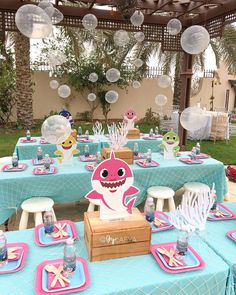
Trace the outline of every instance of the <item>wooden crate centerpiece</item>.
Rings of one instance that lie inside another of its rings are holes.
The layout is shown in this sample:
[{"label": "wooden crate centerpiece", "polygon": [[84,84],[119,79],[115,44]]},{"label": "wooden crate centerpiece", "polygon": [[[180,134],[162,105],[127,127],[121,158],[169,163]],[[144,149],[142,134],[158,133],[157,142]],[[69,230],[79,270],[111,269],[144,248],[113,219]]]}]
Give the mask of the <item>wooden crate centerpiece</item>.
[{"label": "wooden crate centerpiece", "polygon": [[140,137],[140,130],[136,128],[132,128],[128,130],[127,138],[130,139],[139,139]]},{"label": "wooden crate centerpiece", "polygon": [[[114,150],[114,151],[116,158],[119,158],[123,160],[127,163],[129,164],[133,164],[133,151],[127,147],[124,147],[118,150]],[[102,157],[103,159],[107,159],[111,157],[110,156],[112,149],[110,148],[103,148],[102,151]]]},{"label": "wooden crate centerpiece", "polygon": [[86,212],[84,216],[84,224],[85,240],[90,261],[97,261],[131,256],[147,254],[150,250],[151,229],[149,224],[137,208],[133,208],[133,213],[127,220],[113,221],[106,221],[99,219],[99,211],[91,212]]}]

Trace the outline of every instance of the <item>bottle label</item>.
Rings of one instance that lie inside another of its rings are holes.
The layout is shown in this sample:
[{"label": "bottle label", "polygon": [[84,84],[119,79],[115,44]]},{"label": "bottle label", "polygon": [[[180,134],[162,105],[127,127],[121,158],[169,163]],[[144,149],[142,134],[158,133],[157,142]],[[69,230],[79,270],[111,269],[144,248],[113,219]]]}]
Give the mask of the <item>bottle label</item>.
[{"label": "bottle label", "polygon": [[186,255],[188,247],[188,242],[186,241],[182,241],[178,240],[176,245],[176,249],[177,249],[179,255]]},{"label": "bottle label", "polygon": [[5,246],[0,252],[0,262],[6,261],[8,258],[8,254],[7,249]]},{"label": "bottle label", "polygon": [[38,162],[39,160],[40,162],[43,158],[43,155],[37,155]]},{"label": "bottle label", "polygon": [[51,234],[54,230],[54,224],[50,224],[52,225],[44,225],[44,229],[46,234]]},{"label": "bottle label", "polygon": [[153,222],[155,218],[154,213],[146,213],[146,220],[149,222]]}]

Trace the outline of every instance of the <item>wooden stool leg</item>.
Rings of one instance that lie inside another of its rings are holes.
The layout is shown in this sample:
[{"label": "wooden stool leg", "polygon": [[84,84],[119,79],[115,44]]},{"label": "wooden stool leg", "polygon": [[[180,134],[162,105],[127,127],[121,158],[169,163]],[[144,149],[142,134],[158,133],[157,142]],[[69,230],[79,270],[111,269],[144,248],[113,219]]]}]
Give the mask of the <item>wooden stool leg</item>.
[{"label": "wooden stool leg", "polygon": [[37,212],[36,214],[35,212],[35,226],[36,226],[43,223],[42,214],[41,212]]},{"label": "wooden stool leg", "polygon": [[91,202],[90,201],[87,212],[93,212],[95,209],[95,205]]},{"label": "wooden stool leg", "polygon": [[22,230],[27,228],[28,220],[29,213],[23,210],[22,213],[19,225],[19,230]]},{"label": "wooden stool leg", "polygon": [[52,208],[53,218],[54,216],[54,220],[56,223],[57,219],[55,213],[54,208]]},{"label": "wooden stool leg", "polygon": [[7,219],[4,223],[5,231],[7,232],[9,230],[8,227],[9,223],[9,219]]},{"label": "wooden stool leg", "polygon": [[156,210],[159,211],[163,211],[164,201],[163,199],[159,199],[158,197],[156,205]]},{"label": "wooden stool leg", "polygon": [[169,199],[168,198],[169,209],[170,213],[172,211],[175,211],[176,207],[175,206],[174,198],[173,197]]}]

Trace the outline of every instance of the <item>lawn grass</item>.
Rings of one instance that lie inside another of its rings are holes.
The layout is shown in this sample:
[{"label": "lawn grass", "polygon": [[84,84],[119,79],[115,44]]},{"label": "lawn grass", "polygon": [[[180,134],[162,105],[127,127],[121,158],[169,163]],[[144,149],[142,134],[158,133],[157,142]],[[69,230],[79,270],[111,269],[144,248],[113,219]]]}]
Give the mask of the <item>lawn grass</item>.
[{"label": "lawn grass", "polygon": [[[232,137],[228,143],[224,141],[217,141],[214,145],[214,142],[210,141],[201,141],[201,148],[202,152],[209,154],[214,158],[222,162],[226,165],[228,164],[232,164],[236,165],[236,137]],[[17,141],[19,137],[25,136],[26,130],[9,129],[5,129],[1,128],[0,131],[0,157],[12,155]],[[148,133],[151,128],[155,128],[155,126],[148,125],[144,124],[139,126],[140,130],[144,133]],[[92,128],[93,124],[83,124],[82,127],[84,133],[87,129],[92,135]],[[41,132],[39,127],[37,127],[31,130],[32,136],[40,136]],[[192,141],[188,140],[187,145],[187,150],[191,150],[196,143],[196,141]],[[77,130],[78,125],[74,126]],[[104,126],[106,130],[106,126],[104,125]]]}]

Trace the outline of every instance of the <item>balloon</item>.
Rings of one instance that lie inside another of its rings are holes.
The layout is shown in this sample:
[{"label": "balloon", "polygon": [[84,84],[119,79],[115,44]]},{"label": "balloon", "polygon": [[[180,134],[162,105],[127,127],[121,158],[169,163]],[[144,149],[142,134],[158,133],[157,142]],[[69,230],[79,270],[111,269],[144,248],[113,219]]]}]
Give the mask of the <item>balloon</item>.
[{"label": "balloon", "polygon": [[132,85],[134,89],[135,88],[136,89],[140,87],[141,85],[139,81],[133,81]]},{"label": "balloon", "polygon": [[87,99],[90,101],[95,101],[96,99],[96,95],[94,93],[90,93],[89,95],[88,93]]},{"label": "balloon", "polygon": [[71,95],[71,91],[70,87],[64,84],[65,85],[61,85],[58,89],[58,93],[61,98],[66,98],[70,96]]},{"label": "balloon", "polygon": [[145,34],[142,32],[139,32],[135,33],[134,37],[137,41],[141,43],[142,42],[143,42],[145,38]]},{"label": "balloon", "polygon": [[56,24],[60,23],[63,19],[64,17],[62,13],[57,9],[53,7],[47,7],[45,10],[45,11],[49,16],[51,18],[52,24]]},{"label": "balloon", "polygon": [[110,82],[115,82],[119,80],[120,76],[120,71],[114,68],[109,69],[106,73],[106,79]]},{"label": "balloon", "polygon": [[43,0],[39,2],[38,7],[39,7],[44,10],[47,8],[52,7],[53,7],[53,4],[48,0]]},{"label": "balloon", "polygon": [[69,136],[71,133],[71,125],[69,121],[64,117],[60,115],[53,115],[46,119],[43,123],[41,129],[42,137],[48,142],[52,144],[59,144],[66,140]]},{"label": "balloon", "polygon": [[155,103],[159,106],[164,106],[167,102],[167,97],[165,95],[161,94],[160,94],[156,96],[155,99]]},{"label": "balloon", "polygon": [[128,34],[127,31],[123,30],[119,30],[115,32],[114,37],[114,41],[117,46],[124,46],[129,43],[130,39]]},{"label": "balloon", "polygon": [[184,128],[189,131],[195,131],[200,129],[206,126],[207,121],[206,120],[207,117],[204,116],[204,113],[202,109],[198,107],[194,106],[196,107],[189,107],[184,110],[181,114],[180,118],[180,122],[183,127]]},{"label": "balloon", "polygon": [[96,73],[92,73],[89,75],[89,79],[88,80],[92,82],[96,82],[98,79],[98,75]]},{"label": "balloon", "polygon": [[111,104],[117,102],[119,96],[117,92],[112,90],[110,91],[108,91],[105,96],[105,100],[109,103]]},{"label": "balloon", "polygon": [[55,90],[56,89],[58,88],[59,84],[57,80],[51,80],[50,83],[49,82],[51,88]]},{"label": "balloon", "polygon": [[204,27],[196,25],[195,25],[186,29],[181,36],[181,45],[184,51],[190,54],[199,54],[203,52],[208,46],[210,41],[210,37],[208,32]]},{"label": "balloon", "polygon": [[52,49],[48,51],[48,61],[49,65],[53,67],[58,66],[62,64],[66,61],[66,57],[64,53],[58,50],[54,50]]},{"label": "balloon", "polygon": [[137,59],[134,61],[134,65],[138,68],[142,66],[143,65],[143,61],[141,59]]},{"label": "balloon", "polygon": [[49,36],[51,34],[52,30],[52,23],[50,18],[45,11],[41,8],[35,5],[29,4],[28,4],[21,6],[17,11],[15,17],[15,22],[17,27],[21,33],[29,38],[38,39],[44,38]]},{"label": "balloon", "polygon": [[182,28],[182,24],[181,23],[178,19],[174,18],[175,19],[171,19],[167,24],[167,30],[170,35],[176,35],[181,32]]},{"label": "balloon", "polygon": [[92,14],[87,14],[83,17],[82,22],[82,24],[84,28],[88,30],[92,30],[96,28],[98,24],[98,21],[96,16]]},{"label": "balloon", "polygon": [[132,24],[135,26],[141,26],[144,21],[144,16],[142,12],[140,11],[135,11],[131,17],[130,19]]},{"label": "balloon", "polygon": [[167,75],[161,75],[163,76],[159,76],[158,81],[158,86],[161,88],[166,88],[170,86],[171,84],[171,78]]}]

